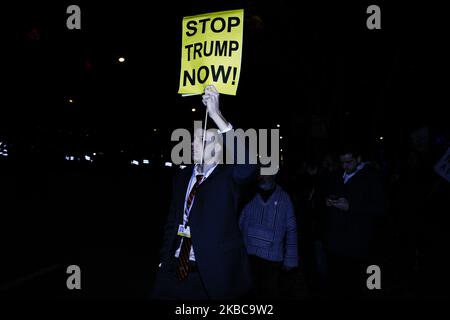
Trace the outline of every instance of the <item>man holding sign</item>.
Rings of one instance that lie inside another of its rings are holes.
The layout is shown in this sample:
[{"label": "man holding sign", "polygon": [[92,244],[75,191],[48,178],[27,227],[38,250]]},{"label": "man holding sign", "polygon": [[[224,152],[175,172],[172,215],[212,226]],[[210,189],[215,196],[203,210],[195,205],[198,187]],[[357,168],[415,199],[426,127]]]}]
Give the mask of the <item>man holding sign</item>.
[{"label": "man holding sign", "polygon": [[[219,108],[219,94],[214,86],[206,86],[203,102],[207,108],[207,113],[217,126],[219,130],[204,132],[199,128],[195,134],[193,144],[193,156],[195,164],[187,167],[176,175],[173,184],[172,198],[161,251],[161,262],[154,285],[153,298],[167,300],[235,299],[247,294],[252,286],[248,259],[238,222],[241,193],[247,185],[257,178],[258,165],[238,164],[235,158],[233,164],[222,164],[220,160],[226,148],[227,134],[233,134],[232,127],[223,116]],[[220,134],[222,134],[222,139],[212,139]],[[238,157],[235,149],[233,155]]]},{"label": "man holding sign", "polygon": [[243,18],[243,10],[232,10],[187,17],[183,19],[182,57],[181,66],[179,93],[186,95],[197,94],[202,94],[207,84],[214,84],[220,93],[232,95],[236,95],[239,77],[242,52]]}]

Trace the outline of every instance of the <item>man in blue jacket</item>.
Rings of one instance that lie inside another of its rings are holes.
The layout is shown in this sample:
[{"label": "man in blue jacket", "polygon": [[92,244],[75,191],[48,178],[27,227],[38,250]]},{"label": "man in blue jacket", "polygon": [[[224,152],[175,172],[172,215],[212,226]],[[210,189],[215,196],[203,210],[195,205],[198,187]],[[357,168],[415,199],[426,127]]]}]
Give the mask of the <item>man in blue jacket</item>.
[{"label": "man in blue jacket", "polygon": [[231,133],[232,125],[225,120],[219,108],[219,94],[213,86],[207,86],[202,102],[207,106],[209,116],[214,122],[223,138],[221,143],[214,140],[208,129],[204,147],[202,141],[203,133],[201,129],[195,133],[193,144],[193,156],[195,164],[187,167],[176,175],[173,184],[172,198],[161,250],[161,263],[154,282],[153,298],[167,300],[181,300],[234,299],[239,298],[248,293],[251,287],[251,278],[248,259],[239,226],[239,215],[238,208],[241,190],[257,176],[258,166],[249,164],[220,164],[225,149],[226,135]]}]

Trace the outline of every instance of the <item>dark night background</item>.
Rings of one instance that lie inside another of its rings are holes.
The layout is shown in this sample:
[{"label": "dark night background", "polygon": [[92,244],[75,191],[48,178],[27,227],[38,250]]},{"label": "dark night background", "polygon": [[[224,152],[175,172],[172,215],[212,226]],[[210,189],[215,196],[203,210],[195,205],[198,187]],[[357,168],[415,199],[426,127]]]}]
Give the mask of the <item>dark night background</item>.
[{"label": "dark night background", "polygon": [[[448,74],[444,72],[446,33],[441,5],[428,3],[357,2],[231,1],[185,1],[181,2],[127,1],[121,3],[78,1],[28,2],[19,1],[1,7],[2,49],[0,123],[0,141],[7,145],[7,156],[0,156],[0,215],[1,241],[0,294],[4,297],[53,298],[143,298],[148,290],[158,258],[158,247],[169,203],[171,177],[174,169],[163,165],[170,160],[170,133],[176,128],[193,126],[192,121],[204,119],[200,96],[182,98],[177,94],[180,66],[182,16],[240,8],[245,8],[244,42],[240,82],[237,96],[221,96],[222,113],[237,128],[280,128],[283,159],[281,180],[290,191],[288,176],[295,174],[301,162],[319,156],[347,137],[357,138],[364,145],[366,158],[387,163],[386,175],[395,175],[394,170],[405,165],[410,133],[424,125],[430,129],[430,163],[434,163],[442,156],[449,144],[446,90]],[[430,297],[443,295],[436,284],[445,272],[448,203],[443,210],[435,202],[422,218],[429,231],[423,233],[424,256],[421,273],[403,277],[392,291],[394,296]],[[82,272],[82,291],[67,291],[65,268],[71,264],[80,265]],[[366,9],[371,3],[381,6],[382,30],[368,30]],[[68,30],[66,8],[73,3],[81,7],[81,30]],[[411,221],[401,204],[392,212],[400,228]],[[149,159],[150,165],[133,166],[130,161]],[[448,192],[448,183],[443,180],[439,187]],[[400,271],[399,265],[390,260],[393,270]],[[66,161],[69,156],[80,157],[79,161]],[[85,155],[92,156],[93,162],[85,161]],[[126,59],[124,63],[118,63],[119,56]],[[441,179],[432,173],[432,181]]]}]

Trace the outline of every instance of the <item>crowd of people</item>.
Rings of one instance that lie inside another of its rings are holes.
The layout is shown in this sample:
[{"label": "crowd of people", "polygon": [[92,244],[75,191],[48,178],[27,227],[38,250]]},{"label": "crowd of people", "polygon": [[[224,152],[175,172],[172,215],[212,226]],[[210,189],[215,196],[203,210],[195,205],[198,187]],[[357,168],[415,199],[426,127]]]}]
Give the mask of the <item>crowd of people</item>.
[{"label": "crowd of people", "polygon": [[[259,165],[248,163],[227,166],[218,160],[228,149],[200,131],[195,136],[204,138],[206,146],[202,146],[202,139],[193,140],[193,152],[195,163],[174,177],[171,205],[162,243],[160,263],[155,279],[152,295],[153,299],[285,299],[302,297],[335,298],[365,298],[438,295],[445,286],[435,281],[444,264],[433,265],[444,243],[430,246],[429,238],[441,239],[443,230],[438,228],[443,217],[438,214],[437,204],[443,204],[449,185],[433,172],[433,158],[429,156],[430,141],[416,132],[411,135],[410,144],[405,163],[400,164],[382,157],[369,158],[360,144],[350,139],[330,150],[293,168],[285,167],[273,175],[263,175]],[[225,137],[232,126],[223,116],[219,107],[219,95],[214,87],[207,87],[202,100],[220,133]],[[208,156],[202,151],[207,147],[216,151]]]},{"label": "crowd of people", "polygon": [[[402,150],[400,145],[397,154],[391,158],[374,155],[368,157],[367,146],[359,144],[347,145],[324,151],[321,156],[303,161],[296,172],[283,180],[293,199],[299,230],[299,257],[306,281],[308,294],[314,297],[362,297],[366,298],[445,297],[445,281],[442,276],[448,263],[443,251],[446,245],[444,225],[449,207],[445,200],[449,193],[449,183],[432,169],[449,145],[435,145],[428,133],[428,126],[420,127],[411,131],[408,145]],[[367,268],[373,265],[379,267],[381,275],[381,290],[368,290],[366,280],[371,276]]]}]

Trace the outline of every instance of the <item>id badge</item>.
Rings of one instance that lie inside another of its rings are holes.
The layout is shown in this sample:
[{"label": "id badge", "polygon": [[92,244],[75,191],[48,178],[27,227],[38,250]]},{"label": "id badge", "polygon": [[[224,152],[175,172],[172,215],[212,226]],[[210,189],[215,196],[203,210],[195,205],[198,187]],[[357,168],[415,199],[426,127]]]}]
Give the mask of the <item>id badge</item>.
[{"label": "id badge", "polygon": [[191,237],[190,232],[190,228],[189,226],[183,227],[185,226],[180,224],[178,229],[178,233],[176,233],[180,236],[189,238]]}]

